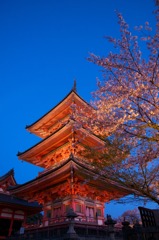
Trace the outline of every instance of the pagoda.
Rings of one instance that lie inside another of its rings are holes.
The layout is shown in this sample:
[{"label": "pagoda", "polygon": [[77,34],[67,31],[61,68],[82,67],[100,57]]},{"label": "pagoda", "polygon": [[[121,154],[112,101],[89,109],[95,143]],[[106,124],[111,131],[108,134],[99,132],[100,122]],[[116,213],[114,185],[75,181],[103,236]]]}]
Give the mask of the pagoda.
[{"label": "pagoda", "polygon": [[11,189],[11,191],[15,196],[23,198],[28,201],[36,201],[43,205],[44,217],[43,225],[45,226],[56,223],[55,222],[64,220],[69,209],[73,209],[77,216],[75,220],[79,222],[86,222],[90,224],[95,223],[98,225],[104,225],[104,218],[105,202],[109,202],[110,200],[120,198],[130,193],[128,190],[111,181],[103,176],[99,176],[95,168],[90,164],[90,160],[82,156],[81,153],[86,147],[103,147],[105,142],[85,128],[76,126],[76,119],[74,116],[74,111],[78,108],[84,108],[91,112],[91,106],[78,95],[75,86],[62,101],[34,123],[26,127],[29,132],[39,136],[42,140],[38,143],[27,150],[23,152],[18,153],[18,158],[34,165],[44,168],[44,170],[34,179],[30,181]]}]

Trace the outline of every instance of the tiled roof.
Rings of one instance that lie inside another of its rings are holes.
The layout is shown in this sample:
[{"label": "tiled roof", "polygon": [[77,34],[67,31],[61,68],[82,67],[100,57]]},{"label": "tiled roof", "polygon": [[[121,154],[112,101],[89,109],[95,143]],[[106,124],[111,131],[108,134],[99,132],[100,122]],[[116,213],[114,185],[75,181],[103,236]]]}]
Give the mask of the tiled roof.
[{"label": "tiled roof", "polygon": [[[79,158],[76,158],[72,153],[69,158],[63,162],[60,163],[56,165],[56,167],[48,169],[49,170],[44,171],[37,177],[23,184],[14,186],[9,188],[10,192],[12,192],[16,194],[18,192],[22,189],[26,188],[32,185],[33,186],[35,186],[35,184],[40,182],[45,182],[45,179],[50,179],[54,178],[54,173],[58,172],[58,170],[61,170],[62,173],[63,169],[63,168],[67,166],[69,169],[69,164],[73,164],[74,166],[74,170],[76,167],[76,172],[81,175],[81,171],[82,172],[90,176],[94,176],[97,175],[99,176],[98,180],[98,184],[99,186],[99,181],[102,188],[102,189],[106,188],[107,189],[112,189],[112,188],[124,191],[129,194],[131,193],[131,190],[126,188],[126,187],[121,186],[116,182],[112,181],[105,176],[99,174],[95,168],[88,163],[90,162],[86,162]],[[92,180],[93,184],[97,185],[97,180],[93,180],[95,179],[93,177]]]},{"label": "tiled roof", "polygon": [[78,95],[76,90],[73,88],[62,100],[49,111],[41,117],[36,121],[35,122],[31,124],[26,126],[26,129],[28,129],[42,119],[48,114],[50,113],[58,106],[66,99],[67,99],[68,96],[72,94],[70,93],[75,93],[77,96],[79,98],[89,106],[92,106],[90,104],[86,102],[83,98]]},{"label": "tiled roof", "polygon": [[0,205],[1,203],[5,204],[3,203],[8,204],[6,203],[10,204],[22,206],[30,207],[39,208],[40,210],[41,206],[42,205],[40,205],[36,202],[29,202],[25,200],[15,197],[14,196],[1,193],[0,194]]},{"label": "tiled roof", "polygon": [[7,173],[2,176],[0,176],[0,181],[1,181],[12,175],[14,178],[14,169],[11,169],[11,170],[7,172]]}]

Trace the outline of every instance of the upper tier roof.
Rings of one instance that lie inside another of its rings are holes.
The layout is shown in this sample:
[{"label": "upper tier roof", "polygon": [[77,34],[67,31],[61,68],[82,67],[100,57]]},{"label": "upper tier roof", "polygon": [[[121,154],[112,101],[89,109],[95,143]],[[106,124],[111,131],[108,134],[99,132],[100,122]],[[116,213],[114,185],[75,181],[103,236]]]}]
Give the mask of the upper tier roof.
[{"label": "upper tier roof", "polygon": [[89,106],[91,106],[77,94],[75,90],[71,90],[67,96],[59,103],[53,108],[34,123],[28,126],[26,126],[26,128],[29,132],[33,133],[38,136],[42,138],[46,138],[47,137],[58,129],[66,123],[69,118],[70,114],[71,114],[72,108],[71,109],[72,104],[75,104],[80,107]]}]

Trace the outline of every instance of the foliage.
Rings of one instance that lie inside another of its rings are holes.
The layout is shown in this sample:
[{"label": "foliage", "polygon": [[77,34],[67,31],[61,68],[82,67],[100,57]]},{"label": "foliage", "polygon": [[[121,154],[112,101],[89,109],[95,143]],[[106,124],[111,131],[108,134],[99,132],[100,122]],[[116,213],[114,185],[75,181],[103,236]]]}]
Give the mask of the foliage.
[{"label": "foliage", "polygon": [[[115,49],[114,53],[110,52],[107,57],[102,57],[91,54],[88,60],[101,67],[103,71],[103,80],[98,82],[98,88],[94,95],[94,100],[92,104],[94,108],[91,112],[80,113],[82,117],[83,126],[87,126],[90,131],[104,139],[106,144],[102,150],[89,148],[85,154],[89,157],[95,160],[94,162],[100,173],[121,184],[122,186],[130,188],[136,196],[141,196],[154,202],[159,203],[159,166],[158,162],[159,154],[159,9],[155,11],[156,17],[156,29],[154,35],[152,32],[148,22],[146,22],[144,27],[141,26],[137,28],[138,34],[136,37],[130,32],[129,27],[120,13],[117,13],[121,34],[120,39],[109,37],[105,38],[112,43]],[[140,45],[143,46],[145,43],[146,50],[142,52]]]},{"label": "foliage", "polygon": [[128,210],[124,212],[121,216],[119,216],[117,220],[118,224],[123,222],[124,221],[128,221],[131,225],[135,225],[133,224],[141,222],[140,214],[138,209],[136,208],[132,210]]},{"label": "foliage", "polygon": [[38,213],[27,217],[26,222],[26,224],[31,225],[39,224],[40,225],[42,221],[43,215],[40,213]]}]

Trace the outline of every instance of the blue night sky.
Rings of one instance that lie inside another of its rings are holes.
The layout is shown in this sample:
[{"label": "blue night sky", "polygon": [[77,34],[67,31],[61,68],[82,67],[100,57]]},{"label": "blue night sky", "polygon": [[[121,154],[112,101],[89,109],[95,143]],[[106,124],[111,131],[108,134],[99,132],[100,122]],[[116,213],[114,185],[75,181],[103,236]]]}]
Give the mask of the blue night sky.
[{"label": "blue night sky", "polygon": [[[90,52],[103,56],[113,50],[110,44],[103,37],[107,35],[112,36],[119,36],[119,32],[115,10],[117,10],[122,13],[125,19],[129,24],[132,30],[134,26],[144,24],[147,20],[155,28],[155,16],[152,14],[155,8],[153,0],[0,0],[0,31],[1,35],[0,40],[0,109],[1,113],[0,124],[1,131],[0,146],[1,155],[0,164],[0,177],[12,168],[14,168],[17,183],[23,183],[35,177],[41,169],[31,164],[20,161],[16,155],[18,151],[24,151],[39,141],[37,137],[29,133],[25,130],[25,126],[30,124],[38,119],[53,107],[66,96],[73,86],[74,79],[77,79],[77,91],[80,96],[89,102],[91,98],[91,94],[96,88],[96,77],[100,77],[101,73],[99,68],[86,60]],[[113,218],[131,207],[127,205],[124,206],[108,204],[107,213],[112,214]],[[132,209],[136,206],[131,206]]]}]

